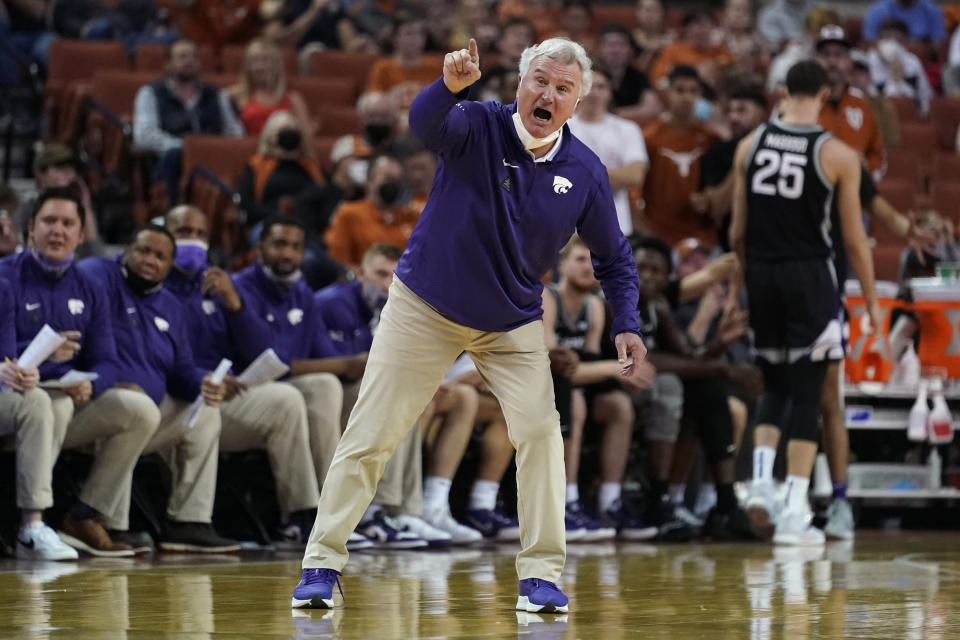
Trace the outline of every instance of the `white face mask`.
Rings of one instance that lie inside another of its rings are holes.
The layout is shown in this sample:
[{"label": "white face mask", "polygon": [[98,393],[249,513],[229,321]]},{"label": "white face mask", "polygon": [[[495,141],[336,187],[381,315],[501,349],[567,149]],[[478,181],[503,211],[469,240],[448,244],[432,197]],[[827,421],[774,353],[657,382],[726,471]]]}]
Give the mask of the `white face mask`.
[{"label": "white face mask", "polygon": [[555,141],[560,136],[560,128],[545,137],[541,138],[536,138],[526,130],[519,113],[515,112],[513,115],[513,121],[519,138],[525,149],[530,150],[542,147]]}]

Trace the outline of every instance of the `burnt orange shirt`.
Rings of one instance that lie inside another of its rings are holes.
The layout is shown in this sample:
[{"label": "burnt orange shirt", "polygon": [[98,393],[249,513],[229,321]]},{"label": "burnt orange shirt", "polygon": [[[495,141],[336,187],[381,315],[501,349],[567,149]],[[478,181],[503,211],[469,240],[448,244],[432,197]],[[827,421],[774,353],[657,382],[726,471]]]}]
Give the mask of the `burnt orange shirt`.
[{"label": "burnt orange shirt", "polygon": [[404,67],[394,58],[390,57],[377,59],[370,71],[366,91],[369,92],[373,91],[386,92],[399,85],[411,82],[424,86],[428,85],[442,75],[442,59],[435,56],[422,56],[418,67]]},{"label": "burnt orange shirt", "polygon": [[871,172],[884,169],[886,163],[884,144],[874,115],[869,103],[858,90],[850,88],[838,103],[828,100],[820,113],[819,124],[827,131],[859,153]]},{"label": "burnt orange shirt", "polygon": [[695,67],[703,62],[712,61],[722,66],[733,64],[735,60],[732,54],[725,48],[721,46],[712,46],[706,49],[699,49],[692,46],[688,41],[677,41],[665,47],[653,62],[650,71],[650,79],[654,87],[661,88],[661,83],[675,65],[689,65]]},{"label": "burnt orange shirt", "polygon": [[365,253],[374,243],[390,243],[404,249],[420,214],[416,210],[406,207],[393,208],[386,214],[382,214],[368,198],[359,201],[345,202],[335,211],[330,227],[325,234],[324,238],[331,256],[343,264],[356,265],[360,264]]},{"label": "burnt orange shirt", "polygon": [[686,237],[695,237],[710,245],[716,244],[717,239],[715,226],[709,217],[698,215],[690,205],[690,194],[698,190],[702,158],[706,150],[719,139],[712,130],[698,122],[685,129],[672,127],[668,121],[660,119],[644,127],[644,137],[650,161],[650,167],[643,187],[644,217],[651,231],[671,245]]}]

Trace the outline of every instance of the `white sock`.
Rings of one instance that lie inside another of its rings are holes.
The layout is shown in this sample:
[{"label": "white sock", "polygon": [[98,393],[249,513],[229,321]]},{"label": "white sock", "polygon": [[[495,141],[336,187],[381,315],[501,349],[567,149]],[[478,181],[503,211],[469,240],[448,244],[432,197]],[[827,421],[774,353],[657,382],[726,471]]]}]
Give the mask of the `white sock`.
[{"label": "white sock", "polygon": [[605,513],[613,507],[616,502],[620,500],[621,496],[621,483],[601,483],[598,498],[598,507],[601,514]]},{"label": "white sock", "polygon": [[372,504],[369,505],[361,519],[360,523],[365,523],[373,520],[377,513],[379,513],[384,508],[380,505]]},{"label": "white sock", "polygon": [[766,446],[755,446],[753,453],[753,477],[754,481],[772,481],[772,474],[776,453],[776,449]]},{"label": "white sock", "polygon": [[685,499],[686,485],[685,484],[670,484],[668,489],[669,501],[675,505],[682,505]]},{"label": "white sock", "polygon": [[699,490],[698,501],[702,501],[703,504],[713,506],[717,504],[717,497],[716,486],[712,483],[707,484],[702,484]]},{"label": "white sock", "polygon": [[577,483],[569,484],[569,482],[566,486],[566,504],[579,501],[579,492]]},{"label": "white sock", "polygon": [[422,499],[423,503],[424,512],[430,511],[449,510],[449,495],[452,484],[452,480],[436,476],[428,476],[425,481]]},{"label": "white sock", "polygon": [[784,510],[793,512],[800,511],[805,511],[808,507],[808,499],[807,494],[809,486],[809,478],[792,475],[788,475],[786,480],[787,484],[787,491],[784,504]]},{"label": "white sock", "polygon": [[470,510],[488,510],[493,511],[496,507],[496,501],[500,486],[498,482],[482,480],[475,480],[471,489],[470,506]]}]

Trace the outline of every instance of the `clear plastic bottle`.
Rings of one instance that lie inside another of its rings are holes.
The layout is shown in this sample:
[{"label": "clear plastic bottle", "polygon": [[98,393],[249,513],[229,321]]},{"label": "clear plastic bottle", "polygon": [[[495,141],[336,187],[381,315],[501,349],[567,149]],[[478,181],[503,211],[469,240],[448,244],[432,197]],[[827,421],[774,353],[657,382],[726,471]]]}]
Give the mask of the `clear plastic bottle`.
[{"label": "clear plastic bottle", "polygon": [[907,434],[909,441],[920,442],[925,441],[928,437],[927,430],[930,411],[927,402],[927,384],[925,380],[921,380],[919,385],[918,394],[915,402],[910,411]]},{"label": "clear plastic bottle", "polygon": [[931,444],[942,444],[951,442],[953,438],[952,416],[944,398],[942,380],[938,378],[933,378],[930,389],[933,406],[929,416],[928,433]]}]

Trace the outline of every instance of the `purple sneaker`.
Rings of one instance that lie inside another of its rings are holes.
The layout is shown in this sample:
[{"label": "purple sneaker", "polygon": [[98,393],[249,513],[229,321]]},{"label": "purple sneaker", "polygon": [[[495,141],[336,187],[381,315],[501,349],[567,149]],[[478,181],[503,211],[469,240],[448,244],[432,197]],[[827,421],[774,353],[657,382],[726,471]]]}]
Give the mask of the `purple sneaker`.
[{"label": "purple sneaker", "polygon": [[466,524],[482,533],[483,537],[503,541],[518,541],[520,537],[520,529],[518,521],[495,510],[484,509],[468,510],[465,517]]},{"label": "purple sneaker", "polygon": [[516,609],[530,613],[568,613],[568,598],[554,583],[536,578],[520,580],[518,587],[519,594]]},{"label": "purple sneaker", "polygon": [[330,609],[334,607],[332,586],[336,584],[343,598],[343,592],[339,580],[340,572],[332,569],[304,569],[299,583],[293,593],[291,608],[304,609]]}]

